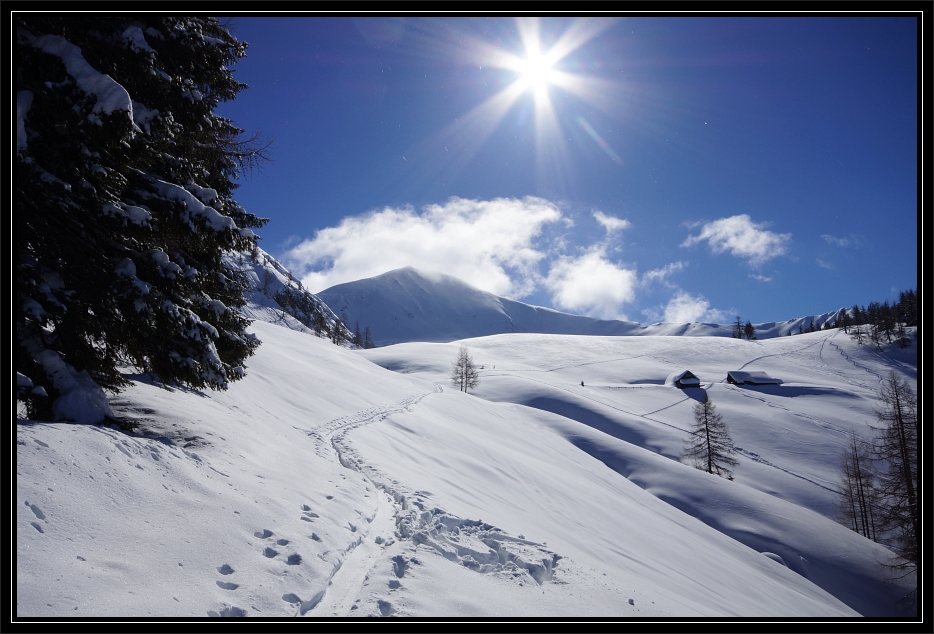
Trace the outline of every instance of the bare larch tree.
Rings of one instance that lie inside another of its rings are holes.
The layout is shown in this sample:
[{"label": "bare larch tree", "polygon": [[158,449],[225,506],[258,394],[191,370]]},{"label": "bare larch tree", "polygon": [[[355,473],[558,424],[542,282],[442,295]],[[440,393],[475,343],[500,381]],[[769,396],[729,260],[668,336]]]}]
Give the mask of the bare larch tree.
[{"label": "bare larch tree", "polygon": [[695,468],[733,480],[731,468],[740,464],[734,457],[735,451],[731,437],[721,415],[717,413],[708,395],[704,402],[697,403],[694,408],[694,424],[690,431],[690,435],[685,447],[683,456],[692,460]]},{"label": "bare larch tree", "polygon": [[916,396],[909,383],[892,372],[884,381],[879,393],[880,403],[876,410],[879,427],[873,427],[875,434],[874,457],[880,468],[878,475],[879,510],[877,524],[893,551],[903,559],[893,567],[899,576],[914,576],[917,572],[919,528],[918,505],[918,424]]},{"label": "bare larch tree", "polygon": [[462,345],[459,350],[457,358],[453,366],[451,378],[453,385],[462,391],[467,392],[468,388],[475,388],[480,382],[479,375],[467,348]]}]

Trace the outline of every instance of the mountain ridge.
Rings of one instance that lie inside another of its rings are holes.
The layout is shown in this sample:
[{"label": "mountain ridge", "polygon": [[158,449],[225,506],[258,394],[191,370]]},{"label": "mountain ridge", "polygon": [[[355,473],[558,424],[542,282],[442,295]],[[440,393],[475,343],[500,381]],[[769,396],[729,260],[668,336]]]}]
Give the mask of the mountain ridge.
[{"label": "mountain ridge", "polygon": [[[341,315],[348,327],[370,327],[374,342],[379,346],[416,341],[440,342],[505,333],[570,334],[581,335],[614,336],[665,335],[670,336],[732,336],[734,324],[686,323],[657,323],[645,326],[637,322],[599,319],[567,313],[502,297],[477,288],[453,276],[441,273],[426,273],[408,265],[373,277],[335,285],[316,294],[336,315]],[[833,323],[844,308],[834,311],[782,321],[773,321],[754,324],[757,338],[764,339],[787,335],[812,324],[819,328],[829,321]]]}]

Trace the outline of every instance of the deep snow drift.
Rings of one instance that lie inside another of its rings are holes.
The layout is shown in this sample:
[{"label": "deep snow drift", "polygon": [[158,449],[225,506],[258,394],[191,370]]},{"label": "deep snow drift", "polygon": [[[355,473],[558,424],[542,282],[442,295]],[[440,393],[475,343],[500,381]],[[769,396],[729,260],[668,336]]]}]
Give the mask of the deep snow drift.
[{"label": "deep snow drift", "polygon": [[[483,291],[449,275],[421,272],[409,266],[374,277],[334,286],[317,294],[337,315],[343,315],[351,329],[358,321],[361,329],[368,326],[377,346],[416,341],[446,342],[467,338],[506,333],[533,333],[614,336],[639,335],[704,336],[732,337],[732,324],[678,323],[661,323],[643,326],[635,322],[594,319],[521,303]],[[812,323],[819,328],[827,321],[834,322],[840,310],[820,315],[754,325],[760,340],[798,332],[799,326],[805,329]]]},{"label": "deep snow drift", "polygon": [[[899,590],[884,583],[877,563],[889,552],[830,520],[834,467],[845,431],[871,419],[872,393],[881,374],[893,366],[913,378],[913,367],[857,346],[840,333],[823,333],[755,343],[723,339],[648,337],[630,338],[506,335],[465,342],[484,367],[476,394],[457,393],[445,378],[458,344],[413,344],[355,352],[282,324],[256,322],[252,329],[264,343],[248,363],[248,376],[221,393],[157,387],[142,380],[110,402],[115,412],[139,424],[135,434],[97,426],[19,421],[17,427],[17,615],[75,616],[382,616],[843,616],[890,613]],[[660,384],[676,365],[695,372],[723,413],[742,452],[734,483],[710,476],[676,461],[694,395]],[[781,394],[719,383],[726,369],[763,369],[785,381]]]}]

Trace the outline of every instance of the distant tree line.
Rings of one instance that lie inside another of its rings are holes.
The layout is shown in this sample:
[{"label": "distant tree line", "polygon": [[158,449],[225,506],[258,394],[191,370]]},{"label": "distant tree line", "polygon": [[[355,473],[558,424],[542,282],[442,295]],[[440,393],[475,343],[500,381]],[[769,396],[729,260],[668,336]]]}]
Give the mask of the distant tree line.
[{"label": "distant tree line", "polygon": [[[818,326],[813,318],[807,328],[799,325],[798,334],[836,328],[841,328],[860,344],[867,343],[879,349],[886,343],[897,342],[902,349],[910,345],[909,327],[919,328],[917,298],[915,289],[900,292],[898,300],[890,304],[887,300],[881,303],[872,301],[866,306],[857,305],[842,311],[837,319],[832,322],[828,320],[822,326]],[[734,338],[736,335],[736,324],[734,324]]]},{"label": "distant tree line", "polygon": [[365,349],[375,348],[376,346],[372,339],[371,332],[369,326],[365,326],[363,334],[361,336],[359,321],[355,321],[355,328],[352,340],[353,344]]},{"label": "distant tree line", "polygon": [[739,339],[756,340],[756,331],[752,323],[748,319],[744,326],[739,315],[737,316],[733,326],[732,337]]},{"label": "distant tree line", "polygon": [[346,342],[362,348],[376,348],[370,329],[367,325],[362,335],[357,321],[355,329],[352,333],[346,325],[347,321],[346,315],[329,319],[326,314],[327,310],[319,299],[302,288],[301,283],[288,272],[289,284],[272,297],[281,306],[283,310],[307,327],[311,328],[316,336],[329,338],[335,345],[341,345]]}]

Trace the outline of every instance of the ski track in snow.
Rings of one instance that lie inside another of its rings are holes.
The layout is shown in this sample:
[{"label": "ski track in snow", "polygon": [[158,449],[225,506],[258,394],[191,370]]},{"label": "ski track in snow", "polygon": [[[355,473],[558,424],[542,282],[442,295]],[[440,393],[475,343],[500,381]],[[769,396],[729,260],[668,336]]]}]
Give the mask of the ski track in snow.
[{"label": "ski track in snow", "polygon": [[794,416],[801,418],[823,428],[845,436],[849,436],[849,430],[842,428],[822,419],[797,411],[778,403],[773,402],[761,396],[757,393],[748,391],[729,384],[723,384],[724,388],[735,392],[745,397],[760,401],[770,407],[783,410]]},{"label": "ski track in snow", "polygon": [[[651,415],[675,406],[691,399],[686,397],[658,409],[641,414],[608,404],[591,396],[574,392],[566,388],[554,385],[538,379],[505,372],[497,376],[510,376],[539,383],[589,400],[602,406],[687,433],[686,429],[649,417]],[[732,386],[724,379],[707,385],[708,388],[715,384],[721,384],[728,389],[732,389],[746,397],[758,400],[771,407],[781,409],[795,416],[806,420],[822,428],[845,435],[850,432],[831,423],[772,402],[760,396]],[[756,453],[736,447],[736,451],[760,464],[771,467],[836,494],[837,490],[806,476],[778,465]],[[754,361],[769,357],[792,355],[813,347],[819,343],[822,345],[830,337],[826,337],[819,342],[815,342],[794,350],[768,355],[762,355],[747,362],[740,367],[744,368]],[[615,361],[621,359],[611,359],[602,361],[564,366],[547,371]],[[640,386],[625,386],[640,389],[657,389],[658,385]],[[653,354],[644,354],[637,357],[649,357],[663,361],[665,359]],[[613,389],[621,389],[621,387],[601,386]]]},{"label": "ski track in snow", "polygon": [[[774,357],[790,356],[811,348],[824,341],[825,338],[818,342],[814,342],[796,349],[777,353],[762,355],[754,358],[744,363],[738,370],[742,370],[751,364],[762,359]],[[722,378],[720,382],[724,382],[727,380]]]},{"label": "ski track in snow", "polygon": [[[506,580],[540,585],[553,580],[557,563],[563,557],[522,536],[514,537],[481,520],[462,519],[428,504],[429,491],[406,491],[397,481],[389,479],[363,460],[346,439],[348,432],[408,410],[428,395],[443,393],[442,385],[435,383],[436,391],[409,396],[399,401],[335,419],[315,430],[302,430],[315,441],[318,456],[338,461],[343,467],[360,473],[378,493],[377,510],[362,524],[348,526],[355,536],[341,552],[322,588],[306,601],[294,594],[283,595],[282,599],[296,606],[295,616],[347,616],[358,607],[359,599],[372,571],[388,553],[397,551],[388,547],[406,542],[462,566],[479,573],[490,574]],[[391,557],[394,578],[389,583],[389,590],[398,589],[407,569],[419,565],[418,559],[402,552]],[[404,614],[404,610],[372,593],[379,615]],[[317,516],[305,507],[303,514],[309,521]],[[257,533],[257,537],[272,538],[272,532],[265,531],[268,535]],[[271,557],[278,554],[273,548],[267,547]],[[395,539],[382,537],[394,533]]]},{"label": "ski track in snow", "polygon": [[774,464],[768,460],[762,457],[758,454],[744,449],[740,447],[733,447],[737,452],[758,463],[775,468],[792,476],[799,478],[834,494],[839,494],[838,490],[820,483],[812,479]]},{"label": "ski track in snow", "polygon": [[[877,372],[855,360],[841,348],[834,343],[830,342],[832,346],[836,349],[838,353],[857,368],[862,370],[872,375],[881,383],[886,379],[883,376]],[[857,384],[868,389],[873,389],[868,386],[854,381]],[[891,364],[891,362],[883,357],[881,360],[887,364]],[[870,347],[867,347],[868,350],[878,353]]]}]

